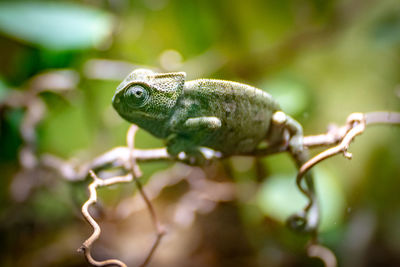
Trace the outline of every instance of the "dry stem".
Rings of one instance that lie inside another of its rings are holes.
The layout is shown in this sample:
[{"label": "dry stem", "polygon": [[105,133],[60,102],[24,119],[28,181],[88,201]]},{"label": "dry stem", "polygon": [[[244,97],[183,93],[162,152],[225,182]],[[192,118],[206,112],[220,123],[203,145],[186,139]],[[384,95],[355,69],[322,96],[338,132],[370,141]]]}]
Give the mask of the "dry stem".
[{"label": "dry stem", "polygon": [[315,165],[324,160],[340,153],[343,153],[344,157],[350,159],[352,158],[352,154],[347,149],[356,136],[362,134],[365,130],[367,125],[386,124],[400,124],[400,113],[394,112],[373,112],[365,114],[359,113],[353,113],[348,116],[346,125],[340,128],[336,128],[336,131],[331,131],[324,135],[317,136],[313,142],[312,136],[305,137],[305,141],[310,141],[305,146],[309,145],[313,146],[317,145],[317,141],[322,142],[318,145],[325,145],[338,142],[335,140],[342,140],[339,144],[316,155],[301,166],[297,175],[296,180],[297,185],[300,191],[308,197],[309,201],[308,205],[304,209],[305,212],[312,206],[313,200],[310,192],[302,186],[302,181],[305,174]]},{"label": "dry stem", "polygon": [[[92,172],[90,172],[94,180],[89,186],[90,194],[90,199],[82,206],[82,211],[86,219],[92,226],[94,230],[93,234],[84,243],[81,249],[90,263],[96,266],[103,266],[112,264],[122,266],[126,266],[123,262],[114,259],[103,261],[97,261],[92,258],[90,251],[92,243],[97,240],[101,232],[100,228],[96,222],[90,215],[88,211],[88,207],[97,201],[96,188],[122,182],[128,182],[135,180],[140,194],[145,202],[150,214],[157,233],[157,236],[146,258],[141,266],[147,265],[159,244],[165,231],[158,221],[156,213],[148,197],[145,193],[141,184],[137,178],[142,175],[136,161],[172,160],[165,148],[144,150],[134,149],[134,137],[138,127],[134,125],[128,130],[127,141],[127,147],[117,147],[105,153],[77,170],[70,163],[66,163],[59,159],[51,156],[46,156],[42,157],[42,163],[48,167],[57,168],[67,180],[84,180],[86,169],[101,169],[109,166],[130,169],[132,174],[119,177],[115,177],[105,180],[100,179]],[[302,186],[302,180],[307,171],[320,162],[339,153],[343,153],[346,158],[351,158],[352,154],[347,151],[350,144],[356,136],[362,133],[365,129],[367,125],[380,124],[400,124],[400,113],[390,112],[375,112],[366,114],[358,113],[350,114],[348,118],[345,126],[330,129],[326,134],[304,137],[304,147],[326,146],[340,142],[339,144],[322,152],[303,164],[299,170],[296,180],[297,185],[300,191],[306,195],[309,199],[308,205],[304,208],[304,212],[307,212],[313,204],[313,199],[310,192]],[[326,253],[327,249],[319,245],[313,245],[309,250],[310,257],[314,255],[326,261],[324,254],[329,256],[328,265],[332,264],[332,253]],[[266,149],[255,156],[265,156],[271,154],[282,152],[281,150],[270,150]]]},{"label": "dry stem", "polygon": [[141,176],[141,172],[136,162],[133,151],[134,151],[134,143],[135,135],[138,129],[137,125],[132,125],[128,131],[127,138],[127,143],[130,150],[131,151],[130,156],[130,161],[132,172],[133,177],[137,185],[139,192],[141,196],[145,202],[148,209],[150,213],[152,221],[154,225],[156,232],[156,238],[147,256],[144,261],[140,266],[146,266],[150,261],[152,256],[160,243],[162,238],[165,234],[165,230],[160,223],[157,217],[157,215],[151,202],[143,189],[142,185],[138,179],[139,176]]},{"label": "dry stem", "polygon": [[102,266],[117,265],[122,267],[126,267],[126,264],[119,260],[115,259],[110,259],[102,261],[98,261],[93,258],[91,254],[91,249],[92,245],[99,237],[101,233],[101,229],[97,222],[93,218],[90,214],[88,208],[93,204],[97,202],[97,187],[107,186],[119,183],[132,182],[132,175],[130,174],[123,176],[110,178],[105,180],[98,178],[94,172],[90,171],[93,181],[89,186],[89,190],[90,194],[89,199],[83,204],[82,209],[82,213],[84,217],[87,221],[93,228],[93,233],[83,244],[78,250],[79,252],[83,252],[85,256],[89,263],[95,266]]},{"label": "dry stem", "polygon": [[116,259],[110,259],[102,261],[97,261],[92,257],[91,252],[92,245],[99,237],[101,233],[101,228],[90,214],[88,208],[97,202],[97,188],[99,187],[113,185],[119,183],[131,182],[133,179],[136,183],[140,194],[145,202],[150,214],[157,233],[157,236],[149,252],[144,261],[140,266],[145,266],[149,263],[165,232],[158,219],[154,208],[146,194],[138,178],[141,176],[141,172],[136,162],[134,155],[134,140],[135,134],[138,129],[136,125],[130,127],[127,136],[127,143],[130,150],[129,157],[126,167],[127,168],[131,169],[131,173],[124,176],[117,176],[106,179],[101,179],[97,177],[95,173],[91,170],[89,172],[94,181],[89,186],[89,191],[90,195],[88,200],[82,205],[82,213],[84,217],[93,228],[93,234],[86,240],[78,251],[83,252],[89,263],[95,266],[100,266],[117,265],[122,267],[126,267],[125,263]]}]

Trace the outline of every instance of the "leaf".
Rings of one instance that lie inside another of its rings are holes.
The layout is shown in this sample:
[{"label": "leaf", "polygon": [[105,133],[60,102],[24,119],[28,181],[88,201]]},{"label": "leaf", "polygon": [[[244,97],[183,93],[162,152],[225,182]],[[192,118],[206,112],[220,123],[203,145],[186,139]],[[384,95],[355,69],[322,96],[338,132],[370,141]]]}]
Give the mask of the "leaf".
[{"label": "leaf", "polygon": [[99,46],[104,40],[110,37],[112,28],[112,17],[104,11],[94,9],[81,5],[69,3],[27,2],[6,2],[0,4],[0,32],[9,37],[37,47],[53,50],[79,50],[91,48]]}]

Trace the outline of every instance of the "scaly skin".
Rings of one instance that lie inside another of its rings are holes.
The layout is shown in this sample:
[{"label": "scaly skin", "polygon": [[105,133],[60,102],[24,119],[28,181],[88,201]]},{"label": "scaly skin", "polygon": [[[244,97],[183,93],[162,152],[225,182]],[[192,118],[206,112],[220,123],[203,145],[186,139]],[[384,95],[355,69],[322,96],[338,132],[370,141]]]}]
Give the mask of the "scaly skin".
[{"label": "scaly skin", "polygon": [[[204,147],[220,152],[224,156],[243,154],[248,154],[256,150],[258,145],[264,140],[274,144],[279,140],[269,140],[273,129],[271,121],[273,114],[281,109],[268,93],[251,86],[230,81],[203,79],[185,82],[185,73],[157,74],[145,69],[139,69],[132,72],[119,86],[113,100],[114,107],[122,117],[146,130],[157,137],[166,140],[168,150],[171,155],[176,156],[182,151],[189,157],[199,157],[199,148]],[[133,96],[126,93],[131,87],[140,86],[146,90],[149,96],[145,104],[137,107],[129,106]],[[302,130],[300,124],[294,124],[289,118],[287,128],[292,129],[301,134]]]},{"label": "scaly skin", "polygon": [[[246,85],[234,82],[217,80],[203,79],[199,80],[189,81],[184,84],[183,92],[181,96],[178,100],[171,118],[170,123],[176,134],[178,139],[183,139],[193,146],[208,147],[220,152],[225,156],[248,153],[254,151],[261,141],[268,139],[268,133],[271,123],[272,114],[279,109],[279,105],[272,99],[270,95],[256,88]],[[185,126],[186,121],[190,118],[210,118],[189,127]]]}]

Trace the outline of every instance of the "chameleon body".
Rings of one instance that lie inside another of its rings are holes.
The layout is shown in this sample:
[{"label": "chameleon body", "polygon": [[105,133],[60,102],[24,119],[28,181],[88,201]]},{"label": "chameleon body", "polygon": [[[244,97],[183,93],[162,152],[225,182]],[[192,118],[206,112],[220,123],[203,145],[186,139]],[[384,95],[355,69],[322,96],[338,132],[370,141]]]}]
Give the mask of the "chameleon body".
[{"label": "chameleon body", "polygon": [[279,104],[267,93],[255,87],[235,82],[210,79],[201,79],[185,82],[185,73],[181,72],[171,73],[157,73],[144,69],[137,69],[127,76],[125,80],[119,85],[113,98],[113,106],[123,118],[146,130],[155,136],[165,140],[169,154],[186,158],[192,163],[199,162],[204,157],[237,155],[254,153],[262,141],[267,141],[269,145],[283,144],[282,128],[287,129],[292,135],[289,145],[294,154],[302,152],[302,129],[299,123],[283,113],[280,109]]},{"label": "chameleon body", "polygon": [[[113,105],[120,116],[146,130],[155,136],[165,140],[168,152],[172,156],[191,164],[200,164],[212,158],[244,154],[255,154],[260,148],[260,144],[266,141],[271,148],[278,148],[277,151],[289,151],[299,167],[309,158],[303,147],[302,125],[281,111],[279,105],[268,93],[251,86],[235,82],[210,79],[202,79],[185,82],[185,72],[165,73],[158,73],[145,69],[138,69],[131,72],[118,87],[113,98]],[[309,198],[309,205],[300,213],[291,217],[288,221],[292,228],[303,231],[314,231],[318,224],[318,206],[315,198],[313,181],[311,175],[306,174],[306,189],[298,184],[303,193]]]}]

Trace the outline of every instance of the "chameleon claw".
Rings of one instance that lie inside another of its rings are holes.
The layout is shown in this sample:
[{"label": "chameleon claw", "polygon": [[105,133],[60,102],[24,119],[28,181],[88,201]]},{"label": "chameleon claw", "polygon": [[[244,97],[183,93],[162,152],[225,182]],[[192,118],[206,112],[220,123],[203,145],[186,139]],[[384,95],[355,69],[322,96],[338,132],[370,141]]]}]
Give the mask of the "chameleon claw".
[{"label": "chameleon claw", "polygon": [[343,153],[344,157],[348,159],[352,159],[352,153],[347,151],[344,151]]},{"label": "chameleon claw", "polygon": [[200,147],[199,150],[202,155],[203,155],[206,160],[210,160],[214,158],[220,158],[222,157],[222,153],[206,147]]},{"label": "chameleon claw", "polygon": [[182,151],[183,152],[180,152],[177,156],[177,157],[179,160],[183,160],[187,159],[187,157],[186,153]]},{"label": "chameleon claw", "polygon": [[285,113],[281,111],[278,111],[273,114],[272,119],[273,123],[278,124],[276,125],[281,125],[285,123],[287,119],[287,117]]}]

